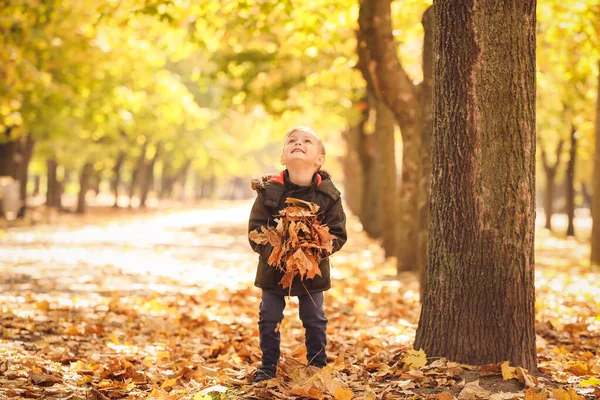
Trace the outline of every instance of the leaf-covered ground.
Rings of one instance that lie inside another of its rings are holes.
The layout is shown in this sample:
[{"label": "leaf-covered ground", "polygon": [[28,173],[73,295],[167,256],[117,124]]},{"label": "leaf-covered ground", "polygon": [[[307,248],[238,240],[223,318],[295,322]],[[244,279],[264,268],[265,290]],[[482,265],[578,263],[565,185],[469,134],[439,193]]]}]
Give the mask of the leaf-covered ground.
[{"label": "leaf-covered ground", "polygon": [[87,218],[60,215],[52,226],[17,227],[0,231],[0,398],[87,399],[285,399],[314,398],[318,399],[475,398],[577,399],[600,397],[600,270],[589,266],[587,245],[574,240],[557,239],[539,232],[537,239],[537,326],[540,373],[535,375],[506,364],[477,368],[437,359],[424,366],[424,354],[410,350],[419,314],[418,287],[412,274],[392,279],[393,265],[384,262],[377,243],[367,238],[353,219],[349,223],[349,243],[333,257],[333,289],[326,294],[330,364],[322,371],[307,367],[296,299],[289,299],[282,328],[283,361],[277,379],[255,385],[249,382],[260,359],[257,324],[259,293],[252,285],[256,260],[245,235],[250,203],[213,203],[200,209],[131,215],[125,211],[93,211]]}]

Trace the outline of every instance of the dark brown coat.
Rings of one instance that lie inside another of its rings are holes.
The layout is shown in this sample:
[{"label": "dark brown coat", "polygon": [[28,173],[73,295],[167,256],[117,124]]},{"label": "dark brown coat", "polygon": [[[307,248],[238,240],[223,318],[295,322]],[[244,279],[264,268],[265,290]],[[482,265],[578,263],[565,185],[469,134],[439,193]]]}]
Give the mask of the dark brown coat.
[{"label": "dark brown coat", "polygon": [[[347,240],[346,225],[346,218],[342,205],[340,193],[333,184],[328,173],[322,170],[316,173],[310,186],[297,186],[289,180],[287,169],[278,175],[266,176],[259,180],[252,180],[252,186],[257,192],[257,197],[250,213],[248,232],[258,229],[262,226],[275,226],[274,219],[282,209],[286,207],[285,200],[288,196],[315,203],[320,206],[318,217],[320,222],[329,226],[331,233],[337,237],[333,242],[333,252],[339,251]],[[276,294],[284,296],[291,292],[278,285],[284,273],[267,264],[272,248],[271,244],[260,245],[250,241],[251,246],[259,255],[255,286]],[[328,290],[331,286],[329,257],[321,261],[319,265],[322,276],[317,276],[313,279],[305,279],[302,283],[297,276],[292,283],[291,295],[296,296],[312,293]]]}]

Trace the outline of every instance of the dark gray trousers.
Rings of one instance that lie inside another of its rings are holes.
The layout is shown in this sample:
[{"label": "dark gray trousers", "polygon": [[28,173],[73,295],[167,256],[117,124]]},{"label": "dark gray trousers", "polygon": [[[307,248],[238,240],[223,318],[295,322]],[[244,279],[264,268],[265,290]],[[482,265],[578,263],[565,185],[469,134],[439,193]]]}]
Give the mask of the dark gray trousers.
[{"label": "dark gray trousers", "polygon": [[[322,367],[326,365],[326,327],[328,322],[323,309],[324,296],[322,291],[309,295],[298,296],[299,302],[299,315],[305,329],[305,342],[307,350],[307,359],[311,365]],[[263,290],[259,312],[259,322],[260,344],[262,355],[262,368],[274,368],[279,363],[280,355],[280,330],[278,325],[284,318],[283,312],[286,306],[285,297],[276,295]]]}]

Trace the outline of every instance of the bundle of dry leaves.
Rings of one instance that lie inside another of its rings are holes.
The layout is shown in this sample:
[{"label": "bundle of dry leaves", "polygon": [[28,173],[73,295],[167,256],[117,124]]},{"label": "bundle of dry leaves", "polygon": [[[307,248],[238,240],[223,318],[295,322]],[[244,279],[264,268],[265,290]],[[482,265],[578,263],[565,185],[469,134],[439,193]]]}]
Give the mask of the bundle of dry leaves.
[{"label": "bundle of dry leaves", "polygon": [[249,238],[256,243],[265,245],[270,244],[274,247],[267,263],[285,274],[279,283],[284,289],[291,290],[293,279],[298,276],[302,279],[312,279],[317,275],[321,276],[319,265],[320,261],[332,254],[334,236],[329,231],[329,227],[318,220],[317,215],[319,208],[317,204],[293,198],[286,198],[286,203],[290,205],[279,211],[279,217],[274,219],[276,226],[262,227],[260,231],[256,230],[249,233]]}]

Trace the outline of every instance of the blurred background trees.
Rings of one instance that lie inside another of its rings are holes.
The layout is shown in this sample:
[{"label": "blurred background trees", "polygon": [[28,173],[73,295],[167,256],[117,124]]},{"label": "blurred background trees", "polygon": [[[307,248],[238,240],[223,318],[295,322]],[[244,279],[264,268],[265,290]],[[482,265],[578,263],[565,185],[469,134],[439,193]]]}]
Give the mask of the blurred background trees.
[{"label": "blurred background trees", "polygon": [[[278,171],[282,135],[293,125],[311,125],[326,141],[328,156],[326,167],[344,192],[346,202],[371,237],[380,238],[388,256],[398,257],[398,271],[423,271],[426,259],[430,175],[432,58],[431,0],[294,1],[240,0],[208,1],[152,0],[14,0],[0,9],[0,178],[20,181],[21,215],[42,201],[49,207],[85,212],[88,202],[121,207],[145,207],[161,200],[238,199],[250,197],[249,178]],[[537,204],[549,230],[556,230],[552,214],[567,214],[566,235],[576,235],[573,219],[589,212],[594,196],[594,163],[597,110],[600,6],[590,0],[568,3],[553,0],[537,4]]]}]

